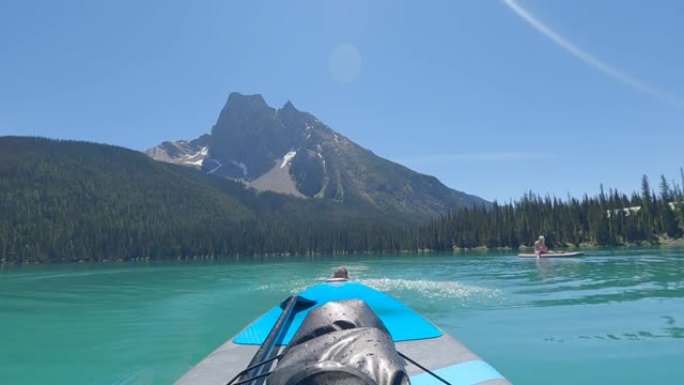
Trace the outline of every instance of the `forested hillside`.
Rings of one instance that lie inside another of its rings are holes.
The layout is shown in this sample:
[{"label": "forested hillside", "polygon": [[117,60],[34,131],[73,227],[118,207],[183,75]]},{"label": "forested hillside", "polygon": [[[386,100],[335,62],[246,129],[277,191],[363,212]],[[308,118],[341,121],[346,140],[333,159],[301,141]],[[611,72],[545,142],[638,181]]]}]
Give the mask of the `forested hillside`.
[{"label": "forested hillside", "polygon": [[355,207],[332,201],[291,197],[270,192],[258,193],[238,182],[205,174],[190,168],[155,161],[138,152],[108,145],[34,138],[4,137],[0,139],[0,261],[5,262],[40,262],[196,258],[228,258],[243,256],[369,252],[395,252],[401,250],[445,250],[480,247],[517,247],[529,244],[542,233],[551,247],[595,245],[655,244],[666,238],[681,238],[684,233],[684,193],[680,185],[661,179],[657,193],[653,191],[646,177],[642,179],[641,193],[629,196],[612,190],[594,197],[559,199],[528,194],[515,203],[468,208],[442,216],[417,227],[399,213],[382,211],[372,206]]},{"label": "forested hillside", "polygon": [[[581,199],[570,198],[564,201],[556,198],[540,196],[530,193],[515,203],[494,205],[489,208],[464,209],[458,212],[442,216],[421,227],[419,231],[411,236],[410,244],[415,244],[420,249],[442,250],[456,248],[491,247],[506,247],[517,248],[522,245],[530,245],[540,234],[544,234],[548,245],[559,247],[587,244],[597,246],[610,246],[636,244],[657,244],[664,238],[681,238],[683,234],[684,218],[684,193],[681,186],[668,182],[665,177],[661,177],[658,193],[653,192],[647,177],[643,175],[640,195],[635,193],[630,196],[612,190],[594,197],[585,196]],[[684,171],[681,179],[684,186]]]},{"label": "forested hillside", "polygon": [[70,141],[59,141],[37,138],[3,137],[0,141],[0,259],[4,262],[101,260],[158,259],[299,253],[300,254],[391,250],[399,248],[398,240],[392,237],[402,219],[367,208],[349,209],[334,202],[293,198],[273,193],[257,193],[237,182],[206,175],[196,170],[155,161],[138,152],[112,146]]}]

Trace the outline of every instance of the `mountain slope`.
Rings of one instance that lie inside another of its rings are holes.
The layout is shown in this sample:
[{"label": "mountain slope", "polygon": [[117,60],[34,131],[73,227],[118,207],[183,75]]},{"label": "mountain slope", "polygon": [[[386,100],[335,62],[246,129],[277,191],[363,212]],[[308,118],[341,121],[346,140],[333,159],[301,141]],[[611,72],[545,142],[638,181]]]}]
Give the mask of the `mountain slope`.
[{"label": "mountain slope", "polygon": [[145,154],[154,159],[170,163],[196,167],[200,168],[208,152],[208,148],[211,136],[205,134],[194,140],[190,141],[181,140],[173,142],[164,142],[158,146],[147,150]]},{"label": "mountain slope", "polygon": [[[469,206],[488,205],[480,198],[450,189],[433,177],[417,173],[403,166],[379,157],[328,127],[311,114],[297,110],[290,101],[278,110],[268,106],[261,95],[243,95],[232,92],[222,110],[208,140],[206,155],[200,168],[205,172],[243,181],[254,188],[279,192],[301,197],[337,201],[351,207],[377,209],[384,213],[396,213],[406,218],[422,219]],[[158,160],[189,164],[183,159],[193,159],[193,152],[172,153],[166,150],[169,142],[146,151],[148,155]]]},{"label": "mountain slope", "polygon": [[366,212],[351,209],[338,203],[320,200],[304,200],[273,193],[257,193],[238,182],[211,176],[194,169],[155,161],[138,152],[108,145],[21,137],[0,137],[0,261],[7,262],[97,260],[160,259],[198,257],[228,257],[240,255],[296,254],[394,250],[399,248],[392,218],[385,218],[376,211]]}]

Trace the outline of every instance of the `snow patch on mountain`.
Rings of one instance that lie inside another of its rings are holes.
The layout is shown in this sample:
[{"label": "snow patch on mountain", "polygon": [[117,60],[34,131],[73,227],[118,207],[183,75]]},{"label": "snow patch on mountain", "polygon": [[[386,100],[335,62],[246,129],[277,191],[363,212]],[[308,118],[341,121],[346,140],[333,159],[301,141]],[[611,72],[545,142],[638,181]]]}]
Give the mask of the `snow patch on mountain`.
[{"label": "snow patch on mountain", "polygon": [[193,166],[202,167],[204,160],[208,154],[209,149],[205,146],[200,149],[197,153],[193,153],[184,155],[184,157],[181,161],[182,164]]},{"label": "snow patch on mountain", "polygon": [[204,159],[205,158],[201,158],[201,159],[194,161],[187,160],[184,162],[182,163],[189,165],[201,167],[203,165]]},{"label": "snow patch on mountain", "polygon": [[209,152],[209,147],[210,135],[203,135],[192,141],[183,140],[162,142],[164,143],[146,150],[145,153],[153,159],[170,163],[188,166],[195,168],[202,168],[204,161],[207,157]]},{"label": "snow patch on mountain", "polygon": [[283,168],[290,163],[292,159],[296,156],[297,152],[295,151],[291,151],[284,155],[282,163],[280,167],[281,168]]},{"label": "snow patch on mountain", "polygon": [[243,176],[247,176],[248,174],[248,170],[246,164],[242,162],[234,161],[236,160],[231,160],[231,164],[232,164],[238,167],[242,170]]},{"label": "snow patch on mountain", "polygon": [[206,172],[209,174],[211,174],[215,172],[224,165],[218,160],[214,159],[208,159],[210,160],[217,164],[218,165],[214,168]]}]

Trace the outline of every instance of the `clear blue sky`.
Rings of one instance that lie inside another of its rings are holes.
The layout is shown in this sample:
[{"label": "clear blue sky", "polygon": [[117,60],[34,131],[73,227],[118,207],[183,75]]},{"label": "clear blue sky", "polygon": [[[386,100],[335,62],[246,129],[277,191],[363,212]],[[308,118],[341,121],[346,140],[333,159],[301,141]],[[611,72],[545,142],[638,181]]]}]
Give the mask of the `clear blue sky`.
[{"label": "clear blue sky", "polygon": [[0,4],[0,135],[32,135],[103,142],[141,150],[165,140],[190,139],[210,131],[229,92],[261,93],[272,106],[280,106],[288,100],[375,153],[438,178],[451,187],[491,199],[506,201],[530,190],[562,196],[597,193],[600,184],[628,192],[638,190],[642,173],[650,176],[655,187],[660,173],[679,182],[679,168],[684,165],[684,2],[677,0],[638,1],[542,0],[412,1],[173,1],[169,0],[57,1],[3,0]]}]

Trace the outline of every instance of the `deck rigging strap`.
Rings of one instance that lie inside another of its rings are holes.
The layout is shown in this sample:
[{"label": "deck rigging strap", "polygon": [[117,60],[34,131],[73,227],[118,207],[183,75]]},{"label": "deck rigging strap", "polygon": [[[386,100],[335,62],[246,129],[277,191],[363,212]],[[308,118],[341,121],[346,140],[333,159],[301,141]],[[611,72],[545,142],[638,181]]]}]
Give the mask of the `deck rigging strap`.
[{"label": "deck rigging strap", "polygon": [[440,381],[447,385],[451,385],[450,383],[429,369],[423,366],[416,361],[414,360],[402,353],[397,350],[398,355],[400,356],[411,363],[427,373],[431,375]]},{"label": "deck rigging strap", "polygon": [[[281,353],[268,359],[247,367],[235,375],[235,377],[229,381],[226,385],[237,385],[257,379],[256,377],[251,377],[245,380],[242,380],[238,382],[235,382],[239,377],[248,372],[258,367],[269,363],[279,359],[283,357],[285,353]],[[263,374],[265,377],[272,372],[268,372]]]}]

